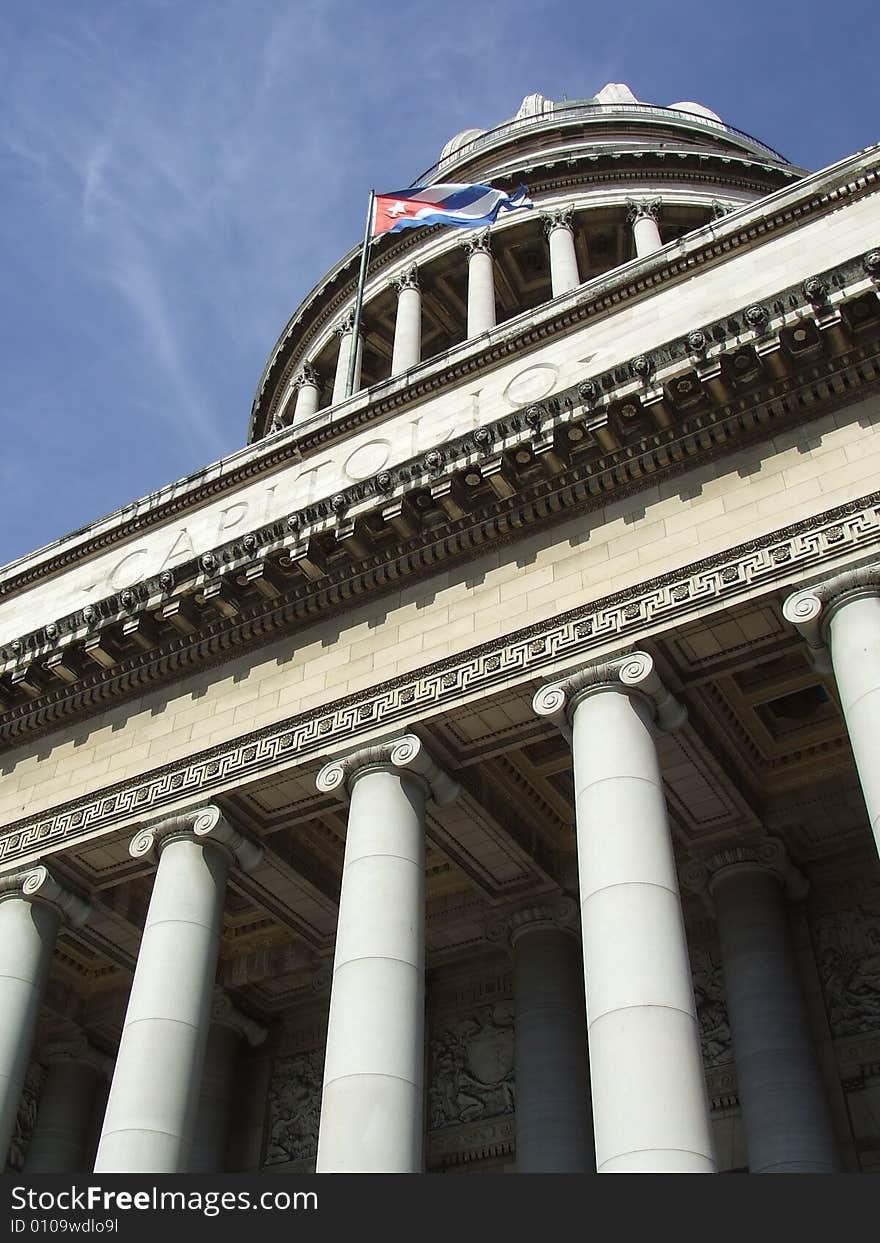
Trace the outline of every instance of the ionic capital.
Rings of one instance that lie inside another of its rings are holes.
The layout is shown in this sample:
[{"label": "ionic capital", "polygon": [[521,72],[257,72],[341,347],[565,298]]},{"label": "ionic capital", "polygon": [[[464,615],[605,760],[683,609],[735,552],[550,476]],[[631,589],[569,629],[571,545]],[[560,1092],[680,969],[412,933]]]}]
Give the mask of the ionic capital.
[{"label": "ionic capital", "polygon": [[317,788],[323,793],[350,792],[354,781],[365,771],[381,769],[394,772],[400,776],[416,776],[422,780],[434,801],[440,805],[449,805],[458,797],[460,786],[434,761],[417,735],[405,734],[395,739],[374,743],[330,762],[321,769],[316,779]]},{"label": "ionic capital", "polygon": [[0,899],[15,898],[42,903],[54,907],[61,917],[76,928],[83,925],[89,917],[91,909],[89,902],[67,889],[56,880],[44,865],[39,864],[27,869],[0,877]]},{"label": "ionic capital", "polygon": [[543,930],[562,931],[578,937],[578,915],[576,902],[568,897],[560,897],[519,907],[503,912],[494,913],[486,927],[486,938],[491,942],[512,948],[520,937],[532,931]]},{"label": "ionic capital", "polygon": [[160,856],[163,848],[170,840],[193,836],[197,841],[215,846],[225,851],[233,862],[246,872],[251,872],[261,863],[264,851],[260,844],[233,826],[218,806],[209,805],[186,811],[146,826],[135,835],[129,846],[129,854],[135,859],[148,858],[154,861]]},{"label": "ionic capital", "polygon": [[211,1019],[213,1024],[230,1028],[240,1037],[244,1038],[252,1047],[256,1047],[265,1041],[267,1034],[266,1028],[239,1010],[228,993],[221,989],[215,989],[212,1000]]},{"label": "ionic capital", "polygon": [[391,284],[399,296],[405,290],[410,289],[419,290],[420,286],[418,276],[418,269],[417,265],[413,264],[400,274],[391,280]]},{"label": "ionic capital", "polygon": [[298,391],[307,386],[316,387],[320,387],[320,377],[316,368],[309,362],[304,362],[293,380],[293,388]]},{"label": "ionic capital", "polygon": [[83,1032],[75,1032],[68,1037],[51,1040],[44,1045],[40,1052],[40,1060],[47,1065],[63,1063],[71,1063],[79,1067],[89,1067],[109,1079],[113,1074],[114,1060],[94,1047]]},{"label": "ionic capital", "polygon": [[795,626],[807,642],[814,667],[821,672],[829,672],[831,668],[828,646],[828,625],[835,612],[845,604],[855,599],[880,595],[880,564],[873,563],[846,570],[817,584],[794,593],[787,598],[783,606],[783,617]]},{"label": "ionic capital", "polygon": [[649,218],[657,222],[662,205],[660,198],[651,200],[644,199],[640,200],[627,198],[626,202],[628,222],[632,224],[640,218]]},{"label": "ionic capital", "polygon": [[474,255],[479,253],[491,255],[490,232],[488,228],[471,236],[466,237],[461,243],[466,253],[469,260]]},{"label": "ionic capital", "polygon": [[791,861],[784,843],[776,838],[767,838],[721,847],[692,861],[683,871],[681,879],[683,885],[706,898],[712,895],[719,880],[734,873],[752,872],[756,870],[774,874],[787,898],[793,901],[803,901],[809,889],[809,881]]},{"label": "ionic capital", "polygon": [[569,736],[574,712],[578,704],[589,694],[609,688],[638,696],[649,705],[656,723],[662,730],[673,731],[683,726],[687,718],[687,710],[663,684],[656,670],[653,658],[646,652],[636,651],[607,661],[595,662],[541,688],[534,696],[532,706],[537,715],[550,718],[565,735]]},{"label": "ionic capital", "polygon": [[570,205],[545,210],[541,216],[543,231],[548,238],[555,229],[562,228],[571,232],[573,223],[573,209]]}]

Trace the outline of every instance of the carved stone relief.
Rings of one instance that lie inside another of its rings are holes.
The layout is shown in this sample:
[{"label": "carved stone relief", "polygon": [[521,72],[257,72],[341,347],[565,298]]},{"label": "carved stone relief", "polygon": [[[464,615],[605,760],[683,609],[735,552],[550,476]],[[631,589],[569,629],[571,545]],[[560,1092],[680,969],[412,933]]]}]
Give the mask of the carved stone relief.
[{"label": "carved stone relief", "polygon": [[692,977],[699,1024],[703,1062],[706,1071],[732,1061],[731,1036],[722,969],[706,954],[695,966]]},{"label": "carved stone relief", "polygon": [[437,1025],[433,1030],[430,1044],[431,1064],[429,1099],[429,1129],[434,1129],[473,1122],[512,1113],[515,1106],[514,1077],[514,1013],[511,1004],[497,1003],[480,1007],[464,1016]]},{"label": "carved stone relief", "polygon": [[268,1095],[269,1117],[269,1133],[265,1164],[270,1165],[312,1158],[316,1155],[321,1102],[323,1071],[323,1049],[278,1059],[275,1064]]},{"label": "carved stone relief", "polygon": [[32,1065],[28,1070],[6,1160],[6,1171],[22,1171],[28,1147],[32,1136],[36,1121],[40,1094],[46,1073],[37,1065]]},{"label": "carved stone relief", "polygon": [[814,926],[816,941],[816,957],[825,997],[829,1024],[835,1038],[880,1030],[880,912],[859,908],[821,915]]}]

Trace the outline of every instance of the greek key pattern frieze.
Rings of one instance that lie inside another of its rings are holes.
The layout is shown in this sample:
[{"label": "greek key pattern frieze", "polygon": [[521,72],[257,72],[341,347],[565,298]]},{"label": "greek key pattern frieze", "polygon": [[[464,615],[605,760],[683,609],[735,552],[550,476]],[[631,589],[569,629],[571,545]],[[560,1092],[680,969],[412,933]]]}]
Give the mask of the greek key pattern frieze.
[{"label": "greek key pattern frieze", "polygon": [[679,623],[704,606],[732,603],[745,594],[790,583],[793,571],[807,572],[845,554],[860,555],[880,545],[880,492],[824,515],[662,578],[513,634],[384,685],[212,749],[179,764],[167,766],[36,819],[14,824],[0,840],[0,864],[139,818],[196,796],[200,799],[271,770],[318,757],[356,741],[364,732],[417,719],[478,690],[489,692],[497,683],[531,679],[567,659],[574,663],[612,644],[629,644],[651,630]]}]

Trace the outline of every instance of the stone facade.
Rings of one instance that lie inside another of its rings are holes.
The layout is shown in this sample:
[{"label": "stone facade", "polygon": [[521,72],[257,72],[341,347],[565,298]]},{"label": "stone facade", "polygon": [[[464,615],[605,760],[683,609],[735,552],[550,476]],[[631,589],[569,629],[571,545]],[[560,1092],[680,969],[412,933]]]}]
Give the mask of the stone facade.
[{"label": "stone facade", "polygon": [[[656,109],[614,84],[579,106],[529,96],[516,121],[454,139],[429,177],[515,186],[525,165],[536,210],[508,213],[464,252],[456,229],[407,230],[372,246],[359,342],[352,335],[357,253],[344,257],[291,319],[273,350],[254,401],[248,446],[212,467],[0,571],[0,995],[0,1116],[9,1169],[127,1171],[873,1171],[880,1168],[880,864],[880,788],[872,759],[880,720],[880,265],[876,147],[812,175],[695,105]],[[343,397],[352,360],[357,391]]]}]

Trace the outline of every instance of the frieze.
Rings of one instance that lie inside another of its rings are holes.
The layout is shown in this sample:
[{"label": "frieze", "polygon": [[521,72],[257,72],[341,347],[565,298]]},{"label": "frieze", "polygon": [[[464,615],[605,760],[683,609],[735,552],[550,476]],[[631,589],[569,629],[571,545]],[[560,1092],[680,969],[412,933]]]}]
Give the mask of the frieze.
[{"label": "frieze", "polygon": [[512,1004],[497,1003],[482,1006],[468,1014],[433,1028],[430,1039],[430,1074],[428,1100],[430,1130],[480,1121],[515,1112],[514,1069],[514,1014]]},{"label": "frieze", "polygon": [[500,682],[528,681],[561,664],[589,659],[591,654],[632,643],[650,632],[679,624],[698,610],[730,604],[758,590],[771,592],[829,561],[874,551],[880,543],[880,493],[855,501],[731,550],[564,614],[548,623],[537,624],[411,674],[201,752],[181,763],[159,767],[139,779],[123,781],[39,817],[15,822],[0,840],[0,864],[49,850],[192,798],[206,801],[209,796],[265,772],[327,754],[328,749],[355,743],[365,733],[415,720],[476,692],[487,692]]},{"label": "frieze", "polygon": [[[22,700],[8,706],[1,737],[14,738],[24,730],[45,729],[69,714],[102,706],[107,696],[177,675],[230,645],[266,641],[294,619],[308,619],[369,590],[381,590],[404,575],[428,572],[439,561],[475,554],[488,543],[513,539],[524,524],[559,517],[569,505],[604,504],[609,491],[623,492],[687,467],[695,458],[728,452],[731,441],[748,443],[767,434],[762,422],[796,413],[795,389],[777,380],[769,386],[763,413],[744,413],[736,402],[715,414],[677,409],[678,425],[658,431],[649,410],[670,400],[670,387],[739,386],[739,379],[724,379],[724,365],[761,368],[753,342],[766,330],[771,313],[776,324],[806,301],[802,286],[774,299],[770,309],[757,305],[578,384],[545,401],[482,426],[257,529],[87,605],[7,643],[0,652],[0,672],[8,679],[6,693]],[[413,507],[407,496],[420,491],[452,519],[420,546],[414,537],[376,557],[357,528],[371,512],[395,527],[396,506]],[[185,636],[161,641],[150,637],[155,617],[172,621],[193,605],[213,602],[221,620],[184,625]],[[454,487],[485,485],[492,488],[467,523],[453,498]],[[546,477],[510,482],[510,456],[560,476],[551,498]],[[864,258],[825,274],[823,283],[839,292],[857,268],[863,277]],[[111,654],[114,644],[129,634],[139,635],[138,654],[121,660]],[[355,564],[327,565],[319,540],[349,553]],[[567,462],[572,446],[584,438],[597,446],[589,461]],[[238,595],[253,582],[261,591],[261,604],[243,607]],[[102,670],[85,674],[75,666],[86,655]],[[687,365],[687,372],[675,382],[656,374]],[[62,685],[53,692],[41,681],[50,670]],[[616,450],[603,443],[603,428],[617,438]],[[110,634],[111,655],[102,650],[103,633]],[[865,383],[870,366],[860,370],[858,383]],[[136,548],[122,562],[147,554]],[[704,356],[693,369],[695,348]]]},{"label": "frieze", "polygon": [[818,970],[825,998],[829,1025],[834,1038],[855,1036],[880,1030],[880,912],[858,908],[819,916],[813,926]]},{"label": "frieze", "polygon": [[324,1050],[314,1050],[310,1052],[278,1059],[274,1066],[268,1094],[269,1122],[265,1166],[312,1158],[316,1155],[321,1104]]}]

